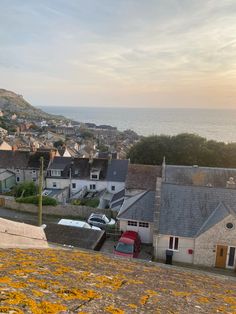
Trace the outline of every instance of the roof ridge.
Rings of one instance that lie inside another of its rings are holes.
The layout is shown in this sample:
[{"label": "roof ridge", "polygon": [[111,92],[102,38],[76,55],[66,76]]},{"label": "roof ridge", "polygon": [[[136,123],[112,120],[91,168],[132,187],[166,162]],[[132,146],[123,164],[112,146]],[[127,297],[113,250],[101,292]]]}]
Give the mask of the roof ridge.
[{"label": "roof ridge", "polygon": [[216,207],[213,211],[204,222],[197,232],[195,236],[196,237],[198,237],[201,233],[201,232],[207,224],[215,214],[222,205],[223,205],[225,209],[226,209],[229,214],[230,212],[228,207],[227,209],[227,207],[223,201],[220,201]]}]

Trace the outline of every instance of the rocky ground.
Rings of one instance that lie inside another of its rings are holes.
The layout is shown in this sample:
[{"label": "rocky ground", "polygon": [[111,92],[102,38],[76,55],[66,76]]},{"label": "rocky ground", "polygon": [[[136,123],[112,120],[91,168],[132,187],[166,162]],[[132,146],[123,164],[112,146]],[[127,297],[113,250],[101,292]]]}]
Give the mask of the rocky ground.
[{"label": "rocky ground", "polygon": [[118,314],[127,313],[230,313],[236,313],[236,281],[234,277],[219,276],[211,275],[189,270],[160,266],[154,263],[135,262],[111,257],[97,253],[82,251],[72,251],[59,249],[31,250],[0,250],[0,313],[33,313],[37,314],[54,313],[114,313]]}]

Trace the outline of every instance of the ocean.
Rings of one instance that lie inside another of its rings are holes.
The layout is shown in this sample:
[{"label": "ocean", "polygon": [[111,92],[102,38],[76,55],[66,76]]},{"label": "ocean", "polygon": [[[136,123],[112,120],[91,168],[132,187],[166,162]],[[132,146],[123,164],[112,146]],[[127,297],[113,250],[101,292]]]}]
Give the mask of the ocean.
[{"label": "ocean", "polygon": [[116,108],[94,107],[76,107],[49,106],[40,108],[48,113],[59,114],[80,122],[90,122],[98,125],[105,124],[117,127],[120,130],[131,129],[143,136],[164,134],[173,135],[185,132],[198,134],[209,139],[227,142],[236,142],[236,110],[192,109],[168,108]]}]

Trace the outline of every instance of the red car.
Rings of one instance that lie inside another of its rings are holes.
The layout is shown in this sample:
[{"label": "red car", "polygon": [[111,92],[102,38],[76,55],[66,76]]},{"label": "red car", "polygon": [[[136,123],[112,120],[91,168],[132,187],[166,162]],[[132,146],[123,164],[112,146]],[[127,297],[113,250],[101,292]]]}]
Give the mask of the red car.
[{"label": "red car", "polygon": [[125,231],[121,236],[117,244],[114,249],[114,254],[131,258],[137,258],[140,252],[141,246],[141,241],[139,236],[137,232],[133,231]]}]

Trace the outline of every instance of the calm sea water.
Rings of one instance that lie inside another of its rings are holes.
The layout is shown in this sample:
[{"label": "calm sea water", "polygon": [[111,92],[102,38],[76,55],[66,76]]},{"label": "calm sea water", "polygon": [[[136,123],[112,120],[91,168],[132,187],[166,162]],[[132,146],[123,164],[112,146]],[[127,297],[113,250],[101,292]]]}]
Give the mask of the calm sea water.
[{"label": "calm sea water", "polygon": [[200,109],[194,109],[146,108],[114,108],[68,107],[41,107],[45,112],[56,114],[60,114],[80,122],[89,122],[97,124],[106,124],[116,126],[119,130],[132,129],[141,135],[164,134],[172,135],[184,132],[192,133],[196,133],[209,139],[213,139],[226,142],[236,142],[236,110],[222,110]]}]

